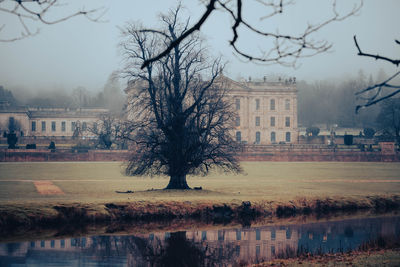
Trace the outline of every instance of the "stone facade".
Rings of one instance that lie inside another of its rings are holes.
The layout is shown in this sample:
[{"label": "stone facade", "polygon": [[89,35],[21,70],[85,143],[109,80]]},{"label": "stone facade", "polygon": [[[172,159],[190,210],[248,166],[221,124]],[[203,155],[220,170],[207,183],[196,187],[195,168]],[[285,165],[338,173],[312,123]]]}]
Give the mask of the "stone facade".
[{"label": "stone facade", "polygon": [[232,100],[233,106],[237,113],[236,123],[235,121],[236,128],[233,133],[236,140],[248,144],[263,144],[286,143],[297,143],[298,139],[297,104],[297,90],[295,80],[280,82],[237,82],[225,77],[218,79],[227,90],[229,96]]},{"label": "stone facade", "polygon": [[98,120],[100,115],[108,112],[108,109],[88,109],[40,108],[15,107],[13,108],[4,108],[0,109],[0,128],[1,132],[8,131],[8,125],[10,118],[17,122],[19,128],[16,132],[18,136],[47,137],[72,137],[76,127],[80,127],[82,130],[82,136],[90,136],[90,133],[86,130]]},{"label": "stone facade", "polygon": [[[237,82],[225,76],[221,75],[215,81],[221,88],[225,89],[234,109],[237,113],[236,124],[235,128],[232,134],[236,140],[248,144],[264,144],[287,143],[298,143],[297,102],[297,90],[295,80],[290,79],[290,82]],[[128,99],[132,95],[131,90],[137,86],[144,86],[144,84],[139,82],[133,82],[125,89]],[[127,119],[141,115],[134,114],[132,106],[128,105],[129,114]]]}]

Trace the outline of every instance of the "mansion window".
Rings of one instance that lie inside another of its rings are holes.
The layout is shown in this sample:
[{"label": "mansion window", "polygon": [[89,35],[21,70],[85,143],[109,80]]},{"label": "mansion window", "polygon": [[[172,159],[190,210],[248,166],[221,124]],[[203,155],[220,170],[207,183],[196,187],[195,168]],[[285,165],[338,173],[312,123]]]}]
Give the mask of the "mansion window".
[{"label": "mansion window", "polygon": [[237,132],[236,133],[236,141],[240,143],[241,141],[241,132],[239,131]]},{"label": "mansion window", "polygon": [[241,240],[241,231],[240,230],[236,230],[236,240]]},{"label": "mansion window", "polygon": [[207,231],[202,231],[202,241],[203,241],[207,240]]},{"label": "mansion window", "polygon": [[45,132],[46,130],[46,123],[47,122],[43,121],[41,123],[41,128],[42,132]]},{"label": "mansion window", "polygon": [[236,121],[235,124],[236,126],[240,126],[240,117],[236,117]]},{"label": "mansion window", "polygon": [[36,131],[36,121],[32,121],[31,124],[31,131],[34,132]]},{"label": "mansion window", "polygon": [[86,131],[87,129],[87,124],[88,123],[84,122],[82,124],[82,131]]},{"label": "mansion window", "polygon": [[290,127],[290,117],[285,117],[285,125],[286,127]]},{"label": "mansion window", "polygon": [[53,121],[51,123],[51,128],[54,133],[56,130],[56,123],[57,122]]},{"label": "mansion window", "polygon": [[260,132],[257,131],[256,134],[256,141],[255,142],[256,144],[260,144],[260,138],[261,140]]},{"label": "mansion window", "polygon": [[255,119],[255,124],[256,126],[260,126],[260,117],[257,116]]},{"label": "mansion window", "polygon": [[74,131],[75,131],[76,127],[76,122],[71,122],[71,130]]},{"label": "mansion window", "polygon": [[286,132],[286,142],[291,142],[291,133],[290,132]]},{"label": "mansion window", "polygon": [[260,99],[256,99],[256,110],[259,110],[260,108]]},{"label": "mansion window", "polygon": [[290,101],[291,100],[287,99],[285,101],[285,110],[290,110]]},{"label": "mansion window", "polygon": [[271,99],[270,102],[270,110],[275,110],[275,99]]},{"label": "mansion window", "polygon": [[236,110],[240,110],[240,99],[235,99]]},{"label": "mansion window", "polygon": [[62,132],[65,132],[66,130],[66,123],[67,122],[63,121],[61,123],[61,128]]},{"label": "mansion window", "polygon": [[275,117],[271,117],[270,120],[270,125],[271,127],[275,127]]},{"label": "mansion window", "polygon": [[275,132],[271,132],[271,138],[270,138],[272,143],[276,142],[276,133]]}]

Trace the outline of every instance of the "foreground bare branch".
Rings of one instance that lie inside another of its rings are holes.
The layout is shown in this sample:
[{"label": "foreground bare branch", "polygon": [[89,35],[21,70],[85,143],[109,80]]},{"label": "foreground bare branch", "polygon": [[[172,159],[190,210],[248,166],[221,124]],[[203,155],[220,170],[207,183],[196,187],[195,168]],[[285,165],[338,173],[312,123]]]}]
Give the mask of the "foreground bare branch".
[{"label": "foreground bare branch", "polygon": [[[65,21],[78,16],[85,16],[89,21],[99,22],[104,14],[105,10],[104,8],[86,9],[82,8],[81,10],[73,12],[70,14],[51,20],[47,16],[56,8],[62,5],[61,0],[0,0],[0,14],[8,14],[17,18],[23,30],[18,36],[6,38],[0,38],[0,42],[11,42],[34,36],[39,33],[39,29],[31,30],[28,26],[28,22],[37,22],[48,25],[55,24]],[[6,25],[5,24],[0,26],[0,33],[5,29]]]},{"label": "foreground bare branch", "polygon": [[[366,101],[364,104],[356,106],[356,113],[361,109],[373,105],[390,98],[400,93],[400,85],[393,84],[393,83],[397,77],[400,77],[400,70],[386,80],[382,82],[375,84],[356,93],[361,98]],[[360,56],[373,58],[376,60],[380,60],[385,61],[391,63],[397,67],[399,67],[400,59],[396,59],[376,54],[366,53],[362,51],[358,43],[356,36],[353,37],[356,48],[357,48],[358,52],[359,57]],[[400,45],[399,41],[395,39],[395,43]]]},{"label": "foreground bare branch", "polygon": [[[355,45],[358,51],[358,56],[372,57],[373,58],[376,60],[380,60],[387,61],[397,66],[398,67],[400,63],[400,59],[394,59],[376,54],[363,53],[358,43],[355,35],[354,34],[354,39]],[[400,45],[400,42],[397,40],[394,42]]]},{"label": "foreground bare branch", "polygon": [[[265,31],[256,27],[249,22],[249,18],[243,17],[244,1],[240,0],[208,0],[206,5],[206,9],[201,17],[193,26],[188,28],[178,39],[171,41],[165,49],[153,57],[144,61],[141,67],[142,69],[151,63],[164,57],[175,47],[185,39],[196,31],[199,31],[201,27],[210,16],[218,9],[228,13],[233,19],[231,30],[233,36],[229,43],[236,54],[250,61],[265,63],[276,63],[288,66],[295,66],[298,58],[305,57],[309,57],[326,51],[330,49],[332,45],[325,41],[316,41],[312,39],[312,35],[324,27],[334,22],[343,20],[358,13],[362,6],[362,1],[345,14],[340,15],[336,8],[336,1],[333,2],[332,9],[332,16],[325,21],[312,25],[308,25],[302,33],[297,35],[291,34],[281,34],[270,31]],[[273,47],[268,51],[261,51],[257,53],[239,48],[238,43],[240,37],[238,30],[240,26],[244,26],[247,31],[252,32],[266,39],[267,43],[272,43]],[[294,1],[254,0],[266,10],[266,15],[259,19],[266,20],[284,12],[285,8],[289,5],[293,4]]]}]

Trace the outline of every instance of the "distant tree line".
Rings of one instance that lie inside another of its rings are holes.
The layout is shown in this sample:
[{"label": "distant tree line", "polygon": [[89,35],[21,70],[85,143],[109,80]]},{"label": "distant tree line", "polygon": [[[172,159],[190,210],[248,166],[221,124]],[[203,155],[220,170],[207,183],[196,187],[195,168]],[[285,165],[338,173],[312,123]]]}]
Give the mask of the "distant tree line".
[{"label": "distant tree line", "polygon": [[56,108],[106,108],[113,112],[121,112],[124,105],[125,97],[121,89],[115,73],[112,73],[103,88],[100,92],[91,92],[83,87],[78,87],[69,92],[62,90],[40,91],[30,93],[23,90],[25,93],[16,92],[15,96],[11,91],[6,89],[2,86],[0,86],[0,103],[6,104],[12,107],[25,105],[31,107]]},{"label": "distant tree line", "polygon": [[340,127],[379,128],[378,116],[381,110],[381,105],[374,105],[361,110],[357,113],[355,111],[357,104],[363,100],[356,95],[360,88],[365,88],[381,80],[384,80],[386,76],[383,71],[380,71],[375,79],[371,76],[367,77],[363,71],[359,71],[358,76],[339,81],[323,80],[311,83],[304,81],[297,82],[298,92],[298,104],[299,124],[306,127],[314,126],[318,124],[326,124],[327,126],[336,124]]}]

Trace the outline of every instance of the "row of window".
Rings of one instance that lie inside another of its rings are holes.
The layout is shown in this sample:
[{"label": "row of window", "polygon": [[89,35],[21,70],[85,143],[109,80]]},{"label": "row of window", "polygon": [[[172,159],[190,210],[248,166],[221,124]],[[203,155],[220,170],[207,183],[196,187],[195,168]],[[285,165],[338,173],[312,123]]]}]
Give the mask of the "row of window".
[{"label": "row of window", "polygon": [[[31,124],[31,131],[33,132],[37,131],[37,123],[36,121],[32,121]],[[57,129],[57,123],[56,121],[52,121],[51,124],[51,131],[55,132]],[[41,124],[41,131],[44,132],[46,131],[47,126],[46,121],[42,121]],[[67,122],[63,121],[61,123],[61,131],[64,132],[66,131],[66,123]],[[75,131],[76,126],[76,122],[71,122],[71,130],[74,131]],[[82,130],[85,131],[87,130],[87,124],[88,123],[84,122],[82,124]]]},{"label": "row of window", "polygon": [[[223,230],[218,230],[218,240],[221,241],[225,240],[225,233],[227,233]],[[240,241],[241,239],[242,241],[242,231],[238,230],[236,230],[236,240]],[[256,236],[256,240],[261,240],[261,231],[260,229],[256,229],[255,232]],[[276,230],[274,229],[272,229],[270,233],[271,239],[271,240],[275,240],[276,238]],[[292,231],[290,229],[286,229],[286,239],[291,239],[292,235]],[[202,241],[206,241],[207,239],[207,231],[202,231],[201,237],[202,235]]]},{"label": "row of window", "polygon": [[[261,133],[258,131],[257,130],[255,137],[255,142],[256,144],[260,144],[261,140]],[[275,143],[276,141],[276,134],[275,132],[271,132],[270,135],[270,141],[271,143]],[[241,132],[239,131],[237,131],[236,134],[236,140],[237,142],[241,142],[242,140]],[[286,132],[285,137],[285,141],[287,142],[291,142],[291,134],[290,132]]]},{"label": "row of window", "polygon": [[[275,110],[275,99],[270,99],[270,110]],[[236,98],[235,101],[236,110],[240,110],[240,99],[238,98]],[[256,110],[260,110],[260,99],[255,99],[255,106]],[[287,99],[285,101],[285,110],[290,110],[290,101],[291,100]]]},{"label": "row of window", "polygon": [[[271,127],[275,127],[276,125],[276,120],[274,116],[270,117],[270,125]],[[285,127],[290,127],[290,117],[285,117]],[[260,117],[258,116],[256,117],[255,118],[255,126],[260,126]],[[236,121],[235,125],[238,126],[240,126],[240,117],[236,117]]]},{"label": "row of window", "polygon": [[[83,238],[74,238],[70,239],[70,246],[73,247],[79,246],[80,247],[86,247],[86,245],[87,241],[85,237],[81,237]],[[66,243],[64,239],[60,239],[62,240],[58,240],[60,245],[60,248],[65,248]],[[45,248],[46,246],[46,241],[42,240],[40,242],[40,246],[41,248]],[[51,240],[50,242],[50,246],[51,248],[55,248],[56,241],[55,240]],[[35,248],[36,246],[36,242],[33,241],[29,243],[31,248]]]}]

